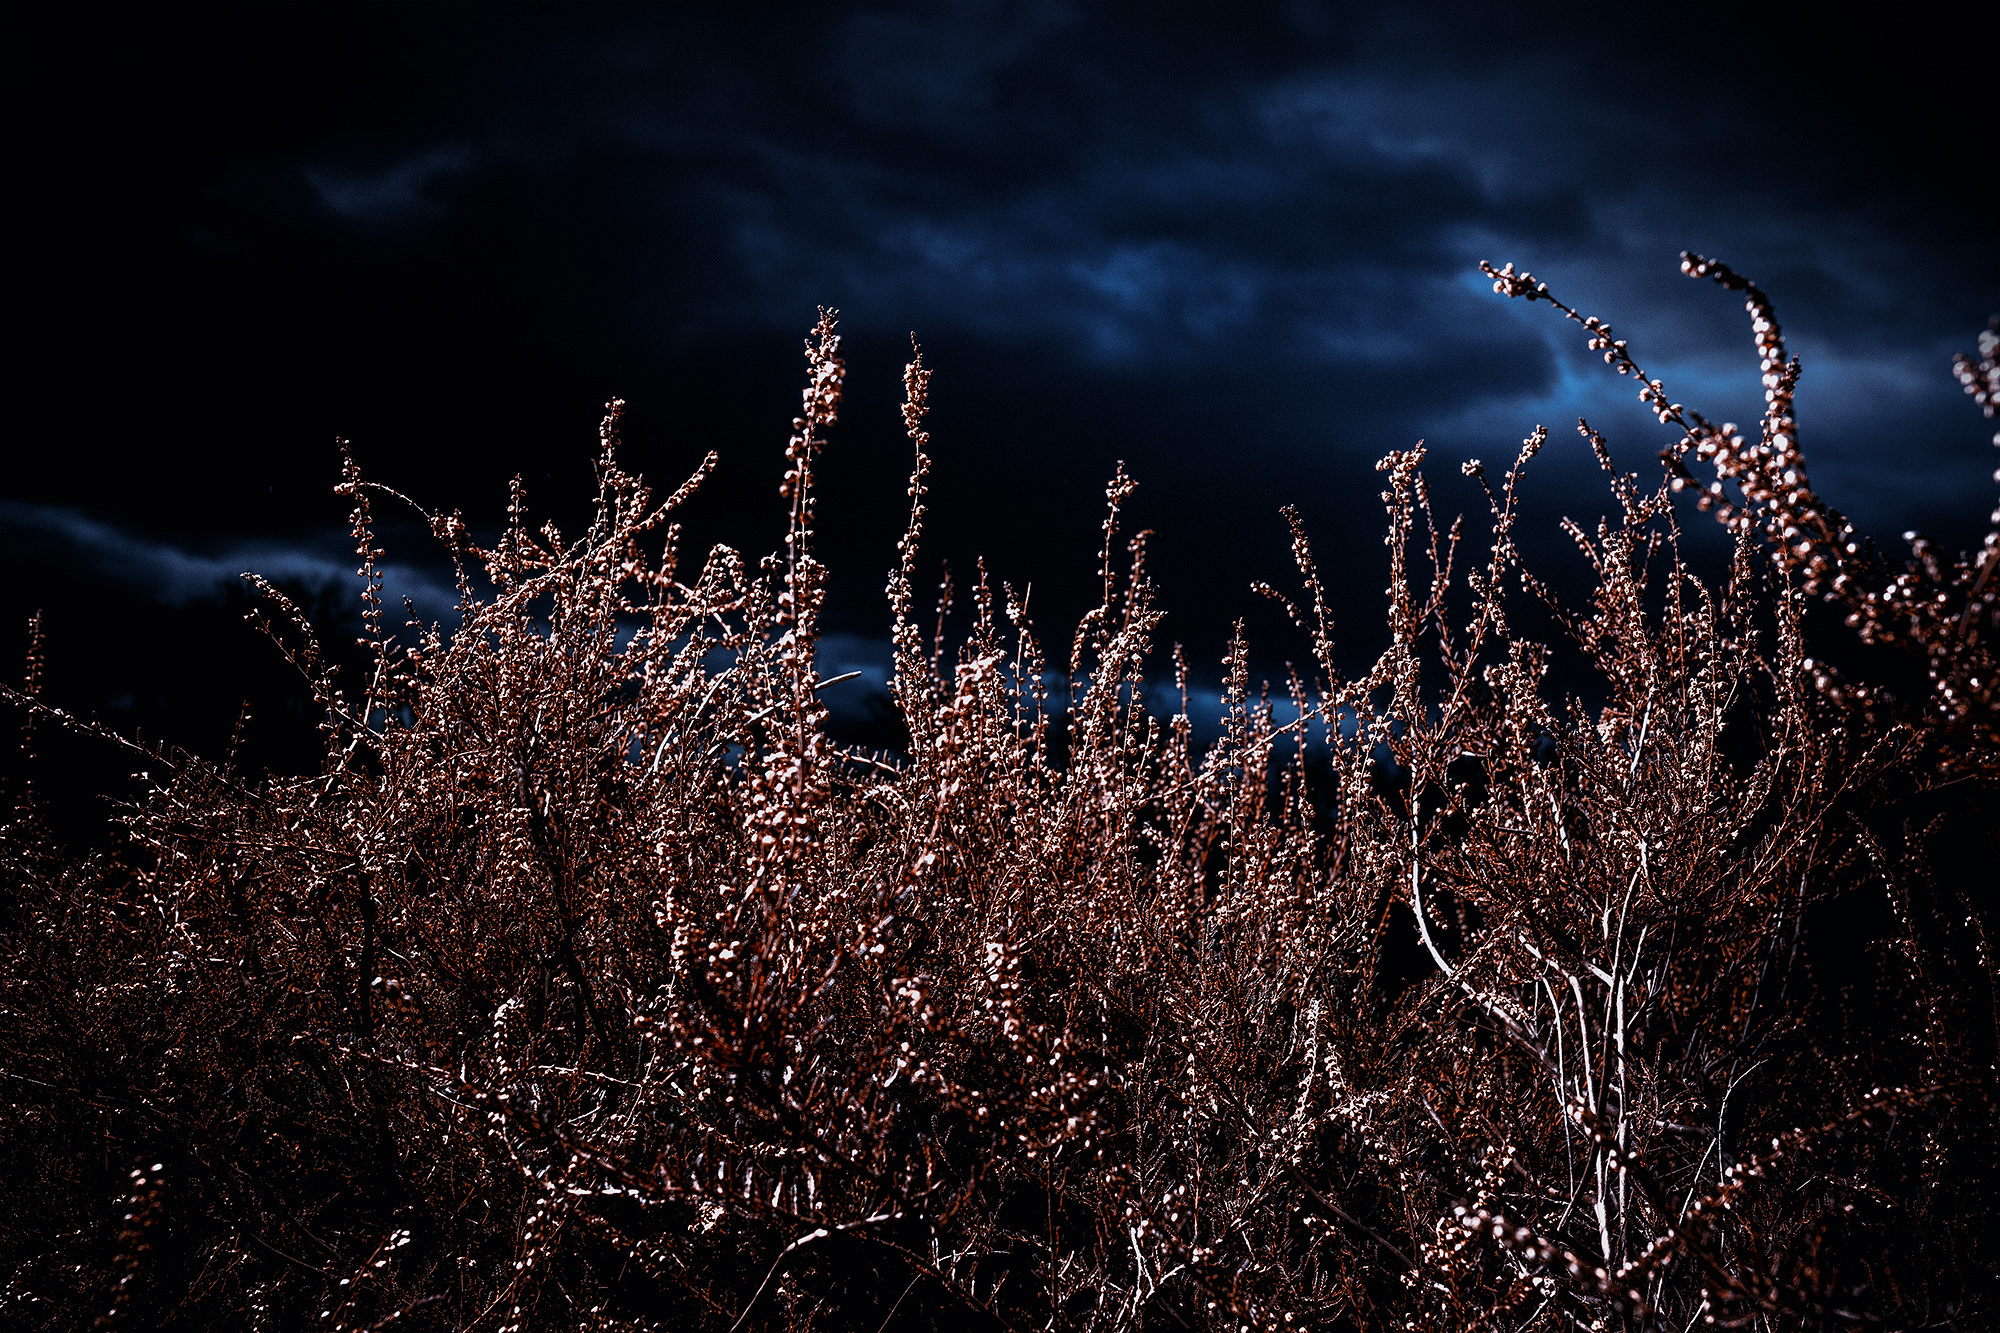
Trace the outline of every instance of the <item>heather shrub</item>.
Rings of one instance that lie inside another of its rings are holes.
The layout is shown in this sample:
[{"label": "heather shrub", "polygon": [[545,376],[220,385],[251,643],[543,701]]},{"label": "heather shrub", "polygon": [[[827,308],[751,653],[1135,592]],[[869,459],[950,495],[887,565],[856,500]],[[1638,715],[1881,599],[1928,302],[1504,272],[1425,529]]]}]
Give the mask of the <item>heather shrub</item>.
[{"label": "heather shrub", "polygon": [[[518,483],[505,532],[483,547],[454,514],[429,519],[460,571],[460,626],[397,625],[381,603],[373,505],[400,497],[346,469],[362,581],[361,664],[335,672],[292,603],[259,583],[266,622],[323,707],[324,764],[300,778],[154,751],[113,852],[71,854],[23,791],[5,837],[6,1317],[16,1327],[544,1329],[1967,1327],[1991,1319],[1995,982],[1990,936],[1996,547],[1954,563],[1922,542],[1900,567],[1870,548],[1807,484],[1790,402],[1798,376],[1760,290],[1693,256],[1687,269],[1747,293],[1770,398],[1756,443],[1671,401],[1612,334],[1512,268],[1491,271],[1501,292],[1553,303],[1683,436],[1648,486],[1585,424],[1616,512],[1593,529],[1570,525],[1593,589],[1568,601],[1524,566],[1514,538],[1539,428],[1501,476],[1468,464],[1490,502],[1483,523],[1435,518],[1420,446],[1382,461],[1391,571],[1385,651],[1356,679],[1337,670],[1325,584],[1295,516],[1296,592],[1261,588],[1290,610],[1303,650],[1275,708],[1240,632],[1226,654],[1220,739],[1196,745],[1180,649],[1163,652],[1143,539],[1122,533],[1123,471],[1107,487],[1099,603],[1052,666],[1014,590],[980,570],[962,643],[918,623],[929,369],[906,369],[912,509],[888,589],[903,755],[855,753],[830,740],[814,651],[827,574],[814,555],[814,466],[837,415],[844,371],[831,315],[807,343],[808,385],[787,452],[785,548],[758,561],[721,546],[687,565],[675,522],[709,465],[662,501],[617,462],[615,402],[602,430],[595,521],[580,535],[531,527]],[[1863,648],[1913,662],[1903,677],[1826,665],[1807,615],[1831,599]],[[1683,556],[1680,491],[1733,534],[1720,578]],[[2000,384],[1991,335],[1959,372],[1991,416]],[[96,728],[38,705],[33,667],[17,702],[33,727]],[[1565,636],[1537,642],[1524,607]]]}]

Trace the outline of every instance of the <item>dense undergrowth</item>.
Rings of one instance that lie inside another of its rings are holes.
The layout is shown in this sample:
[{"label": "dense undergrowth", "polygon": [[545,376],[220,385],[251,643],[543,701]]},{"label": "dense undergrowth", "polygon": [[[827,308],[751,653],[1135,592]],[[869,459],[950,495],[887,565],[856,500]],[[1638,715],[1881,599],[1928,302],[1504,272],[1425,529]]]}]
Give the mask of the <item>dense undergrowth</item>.
[{"label": "dense undergrowth", "polygon": [[[1746,294],[1769,388],[1766,420],[1747,434],[1674,405],[1613,336],[1510,268],[1491,272],[1502,293],[1553,302],[1683,435],[1656,487],[1619,470],[1591,430],[1618,516],[1574,537],[1596,575],[1589,598],[1566,605],[1519,562],[1516,505],[1540,430],[1491,484],[1485,523],[1434,522],[1419,448],[1383,460],[1390,554],[1389,647],[1359,679],[1336,670],[1321,575],[1294,520],[1300,592],[1279,593],[1312,650],[1282,725],[1239,637],[1228,653],[1221,739],[1197,748],[1182,695],[1163,689],[1142,540],[1121,541],[1122,472],[1109,487],[1100,604],[1051,664],[1007,587],[980,579],[962,647],[919,629],[914,594],[927,471],[922,357],[906,370],[913,508],[889,593],[904,756],[852,754],[828,738],[813,649],[826,572],[813,556],[813,465],[839,405],[843,370],[830,317],[807,344],[810,379],[788,454],[786,548],[757,563],[723,547],[684,567],[672,519],[702,474],[661,503],[615,459],[616,404],[605,424],[595,523],[578,536],[515,521],[487,550],[451,515],[432,522],[461,568],[462,626],[397,628],[380,604],[370,485],[347,469],[364,582],[364,671],[327,672],[303,617],[266,586],[270,626],[324,706],[322,770],[281,778],[182,753],[134,755],[151,782],[111,852],[68,852],[24,790],[4,836],[0,1320],[15,1328],[525,1329],[1978,1327],[1993,1319],[1996,1005],[1992,907],[1997,534],[1972,559],[1882,558],[1810,489],[1790,412],[1796,373],[1761,291],[1696,256],[1685,267]],[[1807,654],[1806,613],[1829,600],[1894,671],[1841,673]],[[1676,493],[1689,491],[1735,535],[1726,574],[1704,582],[1682,557]],[[1589,707],[1549,675],[1554,650],[1516,627],[1524,608],[1546,608],[1592,677]],[[1959,373],[1991,416],[2000,385],[1991,334]],[[34,728],[92,728],[37,703],[33,665],[21,709]]]}]

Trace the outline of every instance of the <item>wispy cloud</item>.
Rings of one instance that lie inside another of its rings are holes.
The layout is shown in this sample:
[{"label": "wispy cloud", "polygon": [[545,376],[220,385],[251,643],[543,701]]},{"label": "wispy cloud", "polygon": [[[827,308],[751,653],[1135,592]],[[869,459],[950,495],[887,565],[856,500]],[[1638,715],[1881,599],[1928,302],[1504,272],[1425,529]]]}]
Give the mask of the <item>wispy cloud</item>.
[{"label": "wispy cloud", "polygon": [[[322,545],[299,543],[238,543],[213,554],[194,552],[173,544],[139,536],[69,508],[0,499],[0,533],[31,540],[47,554],[58,548],[74,564],[100,577],[123,584],[166,605],[178,606],[219,596],[247,572],[277,583],[292,582],[315,588],[348,585],[360,590],[352,556],[335,555],[337,538]],[[394,606],[407,596],[425,620],[451,623],[456,619],[457,591],[415,566],[392,564],[383,567],[385,601]]]},{"label": "wispy cloud", "polygon": [[328,166],[309,166],[302,173],[325,207],[346,220],[370,226],[388,226],[433,219],[444,214],[444,205],[436,196],[434,186],[443,179],[467,173],[475,164],[474,152],[464,144],[432,148],[373,171],[344,170]]},{"label": "wispy cloud", "polygon": [[[1817,190],[1747,148],[1733,111],[1678,86],[1604,86],[1605,72],[1636,60],[1567,33],[1537,32],[1534,61],[1500,60],[1446,17],[1405,29],[1303,7],[1248,47],[1239,32],[1209,61],[1186,64],[1187,39],[1134,45],[1111,16],[1070,4],[963,4],[936,10],[870,11],[833,20],[812,78],[796,80],[783,60],[751,60],[671,23],[589,38],[550,56],[488,109],[485,132],[448,136],[369,170],[314,164],[306,176],[332,213],[369,228],[437,216],[444,182],[502,171],[552,182],[547,198],[521,200],[537,216],[566,199],[611,199],[621,235],[641,237],[620,314],[670,346],[712,338],[719,323],[791,336],[803,310],[839,304],[852,330],[953,331],[1169,380],[1196,363],[1294,382],[1261,402],[1252,432],[1274,439],[1284,419],[1366,411],[1388,436],[1434,435],[1468,414],[1504,415],[1540,403],[1553,412],[1600,398],[1569,353],[1548,362],[1549,331],[1495,312],[1493,296],[1466,286],[1479,258],[1524,261],[1621,326],[1640,317],[1657,373],[1734,393],[1737,372],[1703,361],[1728,300],[1671,272],[1682,245],[1724,254],[1779,295],[1783,312],[1849,360],[1913,336],[1911,299],[1964,278],[1866,198]],[[1504,363],[1559,368],[1559,382],[1493,385],[1444,363],[1505,340]],[[1345,376],[1366,404],[1295,401],[1321,368]],[[1909,410],[1948,391],[1917,378],[1878,386]]]}]

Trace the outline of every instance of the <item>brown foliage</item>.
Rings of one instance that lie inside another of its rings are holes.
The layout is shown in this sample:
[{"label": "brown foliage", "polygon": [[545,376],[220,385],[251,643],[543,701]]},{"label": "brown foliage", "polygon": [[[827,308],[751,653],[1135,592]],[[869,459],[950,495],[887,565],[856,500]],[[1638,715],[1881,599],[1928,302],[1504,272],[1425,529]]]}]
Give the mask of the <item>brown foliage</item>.
[{"label": "brown foliage", "polygon": [[[1121,542],[1122,471],[1108,486],[1100,603],[1053,677],[1013,590],[978,578],[973,629],[952,657],[914,621],[927,466],[922,356],[906,372],[912,512],[888,593],[906,757],[851,754],[828,738],[813,650],[826,573],[813,555],[813,476],[844,373],[830,315],[808,343],[809,384],[788,452],[786,549],[753,565],[721,546],[684,578],[673,520],[707,467],[662,503],[615,461],[616,403],[604,426],[595,522],[579,538],[529,526],[518,484],[505,534],[481,549],[454,515],[431,521],[461,569],[462,627],[385,625],[370,500],[385,492],[346,469],[364,589],[365,680],[325,670],[303,617],[266,586],[272,628],[324,705],[325,765],[305,778],[255,777],[185,754],[156,754],[116,855],[75,858],[43,831],[30,793],[6,833],[4,1320],[29,1328],[1236,1328],[1970,1327],[1991,1317],[1995,975],[1982,885],[1993,818],[1995,543],[1953,566],[1926,547],[1892,571],[1807,486],[1788,405],[1795,380],[1761,291],[1692,256],[1688,266],[1749,293],[1773,396],[1759,445],[1646,391],[1687,435],[1649,491],[1586,425],[1619,512],[1575,539],[1595,574],[1588,603],[1565,606],[1521,564],[1513,533],[1535,432],[1490,498],[1487,540],[1433,521],[1421,447],[1386,458],[1390,646],[1360,679],[1340,676],[1320,576],[1293,517],[1302,596],[1283,600],[1313,648],[1282,726],[1239,634],[1227,653],[1222,738],[1198,750],[1184,704],[1146,679],[1158,617],[1140,538]],[[1916,654],[1930,694],[1900,699],[1808,658],[1802,618],[1816,596],[1839,598],[1866,637]],[[1727,575],[1705,583],[1681,556],[1676,508],[1690,453],[1719,474],[1701,500],[1736,533]],[[1524,603],[1551,607],[1602,702],[1556,697],[1545,646],[1510,621]],[[1639,372],[1607,327],[1582,320],[1621,372]],[[1509,266],[1501,290],[1553,300]],[[1944,860],[1952,831],[1971,829],[1974,852]]]}]

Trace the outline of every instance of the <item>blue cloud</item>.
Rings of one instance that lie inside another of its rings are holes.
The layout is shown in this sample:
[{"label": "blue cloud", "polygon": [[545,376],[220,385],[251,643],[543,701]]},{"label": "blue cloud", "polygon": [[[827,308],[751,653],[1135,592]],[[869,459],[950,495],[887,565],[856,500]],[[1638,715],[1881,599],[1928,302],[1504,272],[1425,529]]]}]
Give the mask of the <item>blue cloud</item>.
[{"label": "blue cloud", "polygon": [[475,166],[474,154],[467,146],[457,145],[428,149],[379,170],[362,172],[346,171],[326,166],[309,166],[302,173],[324,207],[345,220],[373,227],[392,226],[441,218],[445,207],[436,196],[435,186],[448,178],[468,174]]},{"label": "blue cloud", "polygon": [[[215,554],[206,554],[132,533],[69,508],[0,499],[0,533],[29,538],[45,551],[62,548],[71,562],[99,576],[126,585],[166,605],[178,606],[215,597],[247,572],[277,583],[295,582],[314,587],[351,585],[358,602],[360,586],[352,554],[334,554],[342,538],[330,536],[321,542],[234,542]],[[392,562],[382,566],[384,602],[394,608],[407,596],[427,622],[456,623],[457,591],[419,567]]]}]

